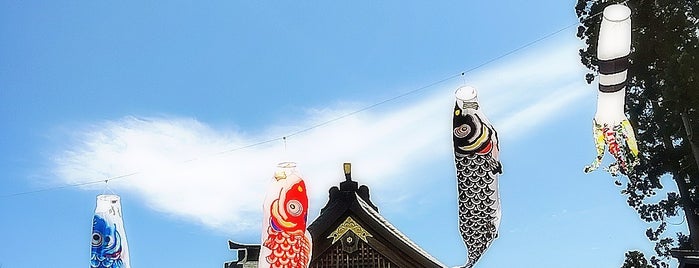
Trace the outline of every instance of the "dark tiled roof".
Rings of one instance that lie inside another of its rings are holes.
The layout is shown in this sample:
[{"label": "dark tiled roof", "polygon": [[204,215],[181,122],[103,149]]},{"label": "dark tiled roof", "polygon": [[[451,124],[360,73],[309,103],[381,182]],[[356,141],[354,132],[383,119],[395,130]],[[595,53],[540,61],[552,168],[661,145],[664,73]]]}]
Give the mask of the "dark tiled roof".
[{"label": "dark tiled roof", "polygon": [[386,219],[378,213],[378,209],[370,200],[369,188],[365,185],[359,186],[357,182],[353,181],[350,174],[346,174],[345,181],[341,182],[339,187],[332,187],[329,191],[329,201],[321,210],[320,214],[308,228],[313,238],[313,260],[320,259],[332,245],[332,240],[329,236],[347,217],[351,217],[372,235],[368,240],[368,244],[380,253],[397,263],[403,263],[402,267],[447,267],[420,247],[401,232]]}]

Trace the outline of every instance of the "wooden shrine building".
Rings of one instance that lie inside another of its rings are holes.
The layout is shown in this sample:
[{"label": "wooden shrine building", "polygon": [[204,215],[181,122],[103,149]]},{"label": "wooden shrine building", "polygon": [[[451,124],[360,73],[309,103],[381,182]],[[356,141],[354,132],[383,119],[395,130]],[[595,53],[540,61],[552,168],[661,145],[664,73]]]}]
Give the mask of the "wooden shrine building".
[{"label": "wooden shrine building", "polygon": [[[344,164],[345,180],[340,185],[331,187],[329,191],[329,201],[321,210],[319,216],[308,226],[313,242],[312,257],[310,267],[317,268],[324,267],[361,267],[372,268],[395,267],[407,268],[416,267],[447,267],[421,248],[379,214],[378,207],[371,202],[369,188],[365,185],[361,186],[351,178],[351,166],[348,162]],[[238,256],[237,261],[224,263],[224,268],[248,268],[257,267],[260,249],[260,245],[244,245],[229,241],[229,249],[237,251]]]},{"label": "wooden shrine building", "polygon": [[699,268],[699,251],[687,249],[671,249],[670,252],[672,256],[678,260],[679,264],[678,268]]}]

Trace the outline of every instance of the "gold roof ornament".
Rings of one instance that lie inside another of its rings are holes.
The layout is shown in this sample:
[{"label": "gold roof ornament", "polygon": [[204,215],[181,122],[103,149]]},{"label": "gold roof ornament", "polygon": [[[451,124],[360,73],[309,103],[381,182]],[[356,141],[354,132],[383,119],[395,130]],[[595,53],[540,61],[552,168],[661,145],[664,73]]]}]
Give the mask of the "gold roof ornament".
[{"label": "gold roof ornament", "polygon": [[349,231],[356,235],[365,242],[368,244],[367,237],[373,237],[372,235],[352,219],[352,217],[348,216],[343,223],[338,226],[327,238],[333,238],[332,244],[335,244],[343,235]]}]

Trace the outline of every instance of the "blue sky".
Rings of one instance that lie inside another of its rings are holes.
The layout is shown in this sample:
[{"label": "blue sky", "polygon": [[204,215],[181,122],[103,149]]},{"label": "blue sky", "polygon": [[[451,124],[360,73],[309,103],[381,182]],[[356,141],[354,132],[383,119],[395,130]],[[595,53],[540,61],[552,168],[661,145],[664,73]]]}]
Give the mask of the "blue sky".
[{"label": "blue sky", "polygon": [[[369,186],[382,215],[437,259],[450,266],[463,264],[467,256],[457,228],[456,189],[451,144],[451,114],[454,90],[465,83],[478,88],[482,107],[500,133],[504,172],[500,180],[503,215],[500,236],[480,261],[478,267],[619,267],[628,249],[652,250],[643,235],[645,228],[606,173],[582,174],[582,168],[595,158],[590,126],[595,107],[595,85],[586,85],[576,51],[583,44],[575,38],[575,26],[475,70],[370,109],[293,136],[284,143],[276,141],[240,150],[232,149],[284,136],[459,74],[575,22],[574,1],[451,1],[425,3],[398,1],[355,1],[351,3],[236,1],[103,2],[16,1],[0,0],[0,251],[0,267],[35,267],[34,262],[61,267],[85,267],[89,259],[89,238],[96,195],[107,191],[104,184],[70,187],[19,195],[14,194],[58,187],[133,173],[138,174],[110,182],[108,188],[121,196],[133,267],[219,267],[234,256],[227,249],[228,238],[247,243],[258,243],[262,196],[278,161],[296,160],[309,188],[312,219],[327,200],[327,189],[342,180],[342,162],[353,162],[354,179]],[[679,218],[670,231],[685,229]]]}]

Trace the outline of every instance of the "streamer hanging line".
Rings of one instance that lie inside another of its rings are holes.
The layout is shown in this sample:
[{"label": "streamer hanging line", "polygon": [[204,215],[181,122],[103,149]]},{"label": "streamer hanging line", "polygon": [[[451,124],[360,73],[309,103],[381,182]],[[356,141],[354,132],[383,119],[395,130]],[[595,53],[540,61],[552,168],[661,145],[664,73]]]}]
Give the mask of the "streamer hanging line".
[{"label": "streamer hanging line", "polygon": [[[286,145],[286,140],[291,137],[313,130],[362,112],[372,109],[376,107],[419,92],[435,86],[458,77],[465,77],[466,74],[483,67],[489,64],[522,50],[562,32],[581,23],[599,16],[603,12],[599,12],[580,21],[566,26],[536,39],[498,56],[465,70],[425,85],[375,103],[328,120],[282,136],[261,141],[238,147],[194,158],[180,162],[180,164],[192,162],[203,159],[216,156],[230,153],[282,140]],[[143,173],[144,171],[138,171],[130,173],[116,176],[105,179],[98,179],[81,183],[69,184],[22,192],[0,195],[0,198],[6,198],[55,190],[84,186],[116,180],[122,179]],[[623,5],[629,0],[622,2]]]}]

